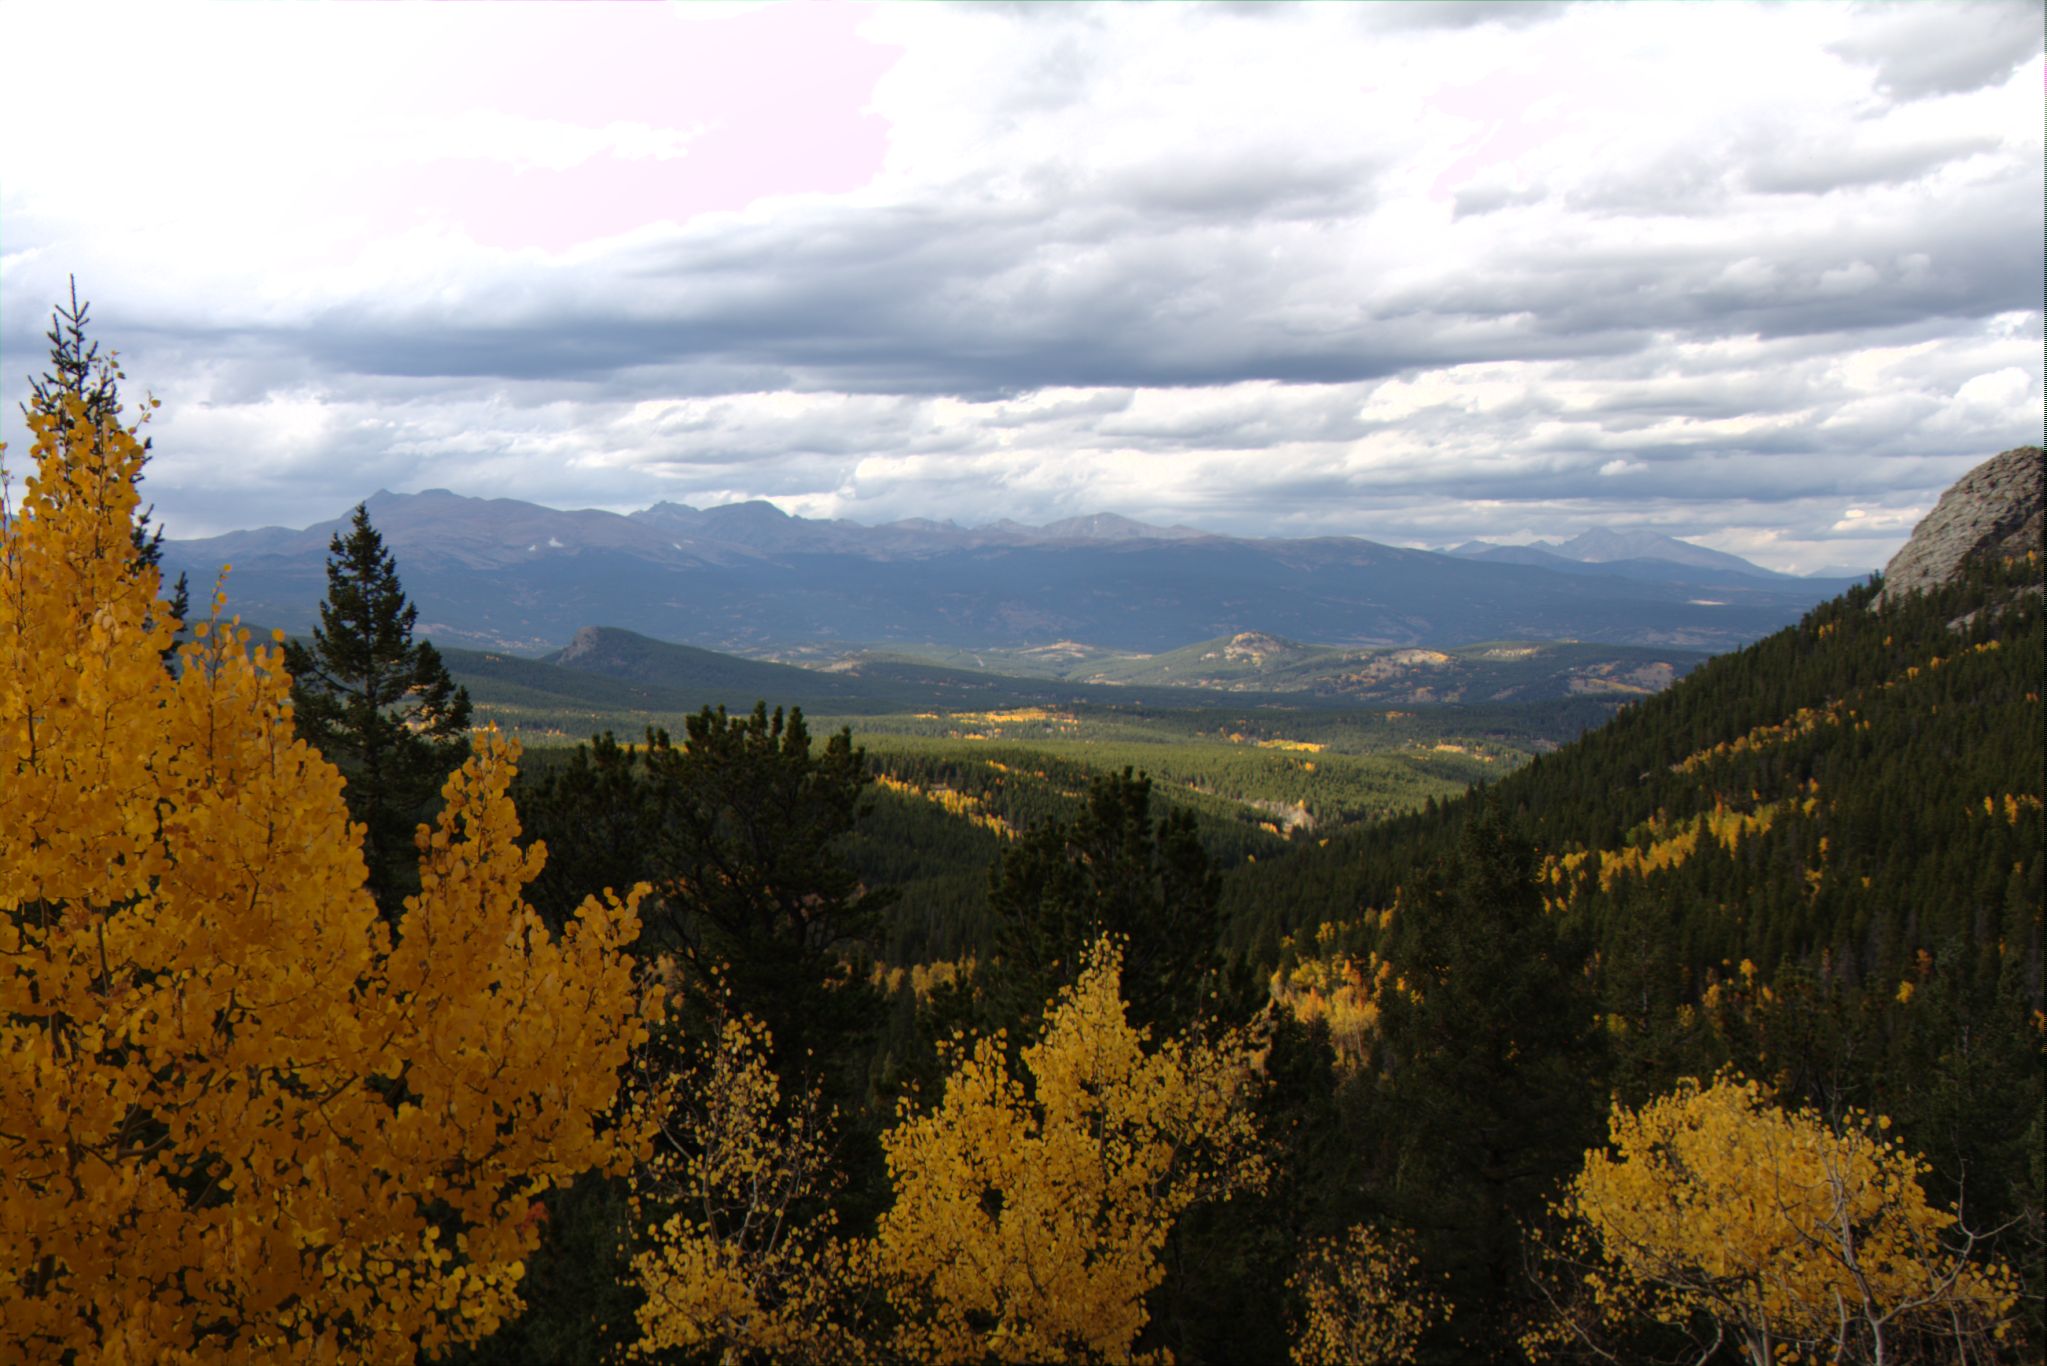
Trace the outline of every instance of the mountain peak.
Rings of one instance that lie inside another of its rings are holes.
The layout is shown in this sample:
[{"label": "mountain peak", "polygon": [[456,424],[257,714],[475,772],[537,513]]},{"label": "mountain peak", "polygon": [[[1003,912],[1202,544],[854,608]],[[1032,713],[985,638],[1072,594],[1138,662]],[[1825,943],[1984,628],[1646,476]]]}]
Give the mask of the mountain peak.
[{"label": "mountain peak", "polygon": [[1538,547],[1551,549],[1557,554],[1586,563],[1604,563],[1627,559],[1649,559],[1765,577],[1769,572],[1741,558],[1647,529],[1594,528],[1553,546],[1538,542]]},{"label": "mountain peak", "polygon": [[749,500],[742,502],[725,504],[703,510],[703,516],[728,520],[742,520],[753,523],[779,524],[793,521],[792,516],[767,500]]},{"label": "mountain peak", "polygon": [[1307,648],[1295,641],[1258,631],[1234,633],[1222,646],[1221,653],[1225,659],[1238,660],[1246,659],[1261,666],[1268,658],[1287,658],[1301,653]]},{"label": "mountain peak", "polygon": [[[591,620],[729,649],[820,648],[838,642],[921,642],[965,649],[1074,640],[1151,653],[1206,639],[1220,657],[1231,634],[1255,626],[1263,641],[1236,641],[1236,651],[1292,659],[1289,639],[1436,645],[1472,640],[1571,637],[1713,649],[1756,637],[1825,595],[1807,582],[1620,560],[1613,569],[1554,557],[1533,569],[1509,563],[1455,562],[1353,538],[1258,540],[1151,527],[1112,514],[1017,530],[881,527],[791,516],[763,501],[689,513],[674,503],[629,517],[597,509],[560,511],[504,498],[388,494],[374,516],[414,598],[448,645],[464,641],[521,648],[563,644]],[[217,541],[168,543],[165,565],[210,579],[223,561],[235,563],[237,603],[249,616],[294,629],[315,618],[323,580],[320,565],[338,521],[302,532],[240,533]],[[617,644],[600,636],[582,649]]]},{"label": "mountain peak", "polygon": [[1490,559],[1504,562],[1554,565],[1560,561],[1589,565],[1609,564],[1622,561],[1655,561],[1767,579],[1775,576],[1773,572],[1735,556],[1648,529],[1602,527],[1588,530],[1561,542],[1539,540],[1524,544],[1508,544],[1474,540],[1443,548],[1439,553],[1465,558]]}]

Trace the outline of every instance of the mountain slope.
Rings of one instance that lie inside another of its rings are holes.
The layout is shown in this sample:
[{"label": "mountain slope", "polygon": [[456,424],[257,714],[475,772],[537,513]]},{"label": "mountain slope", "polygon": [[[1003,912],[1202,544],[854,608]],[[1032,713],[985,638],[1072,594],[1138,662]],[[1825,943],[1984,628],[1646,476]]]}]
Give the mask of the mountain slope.
[{"label": "mountain slope", "polygon": [[1607,1059],[1594,1084],[1632,1104],[1728,1066],[1765,1083],[1786,1103],[1886,1114],[1907,1151],[1926,1155],[1926,1186],[1942,1202],[1963,1201],[1971,1230],[2005,1230],[1989,1247],[2024,1269],[2030,1341],[2041,1341],[2042,1245],[2018,1231],[2039,1228],[2046,1197],[2037,1158],[2047,1140],[2042,1101],[2043,941],[2047,658],[2038,545],[2014,556],[1994,537],[1946,573],[1893,597],[1866,585],[1815,609],[1799,625],[1706,663],[1665,692],[1627,707],[1610,722],[1460,801],[1384,824],[1346,831],[1234,872],[1225,884],[1226,939],[1235,952],[1274,975],[1283,1002],[1310,990],[1344,994],[1349,1019],[1369,1019],[1373,955],[1393,944],[1413,890],[1457,859],[1459,833],[1491,802],[1534,843],[1537,886],[1599,999]]},{"label": "mountain slope", "polygon": [[829,703],[871,700],[854,680],[829,673],[752,660],[649,638],[615,628],[585,627],[578,631],[568,646],[541,659],[541,663],[630,683],[652,684],[720,698],[749,698],[788,699],[810,708]]},{"label": "mountain slope", "polygon": [[[1552,870],[1554,895],[1598,920],[1632,897],[1629,887],[1689,886],[1692,862],[1716,867],[1711,894],[1693,887],[1664,909],[1691,918],[1725,956],[1814,964],[1823,953],[1860,971],[1894,971],[1903,947],[1929,947],[1944,934],[1979,942],[2019,906],[2031,907],[2033,927],[2008,927],[2038,955],[2039,824],[2043,792],[2041,551],[2002,535],[1977,535],[1971,552],[1899,593],[1888,583],[1861,587],[1814,610],[1798,626],[1707,662],[1663,693],[1627,707],[1609,724],[1499,782],[1490,796],[1523,816],[1529,834],[1551,855],[1576,860]],[[1427,819],[1366,832],[1261,870],[1238,887],[1249,938],[1294,930],[1362,906],[1385,904],[1416,862],[1442,853],[1470,803]],[[1976,501],[1965,518],[1930,516],[1893,565],[1927,565],[1956,525],[2022,528],[2038,515],[2038,485],[2006,477],[2016,466],[2007,452],[1956,486]],[[1662,865],[1636,869],[1629,851],[1661,850]],[[2015,902],[2007,880],[2034,898]]]},{"label": "mountain slope", "polygon": [[1642,530],[1623,531],[1605,528],[1595,528],[1556,544],[1555,551],[1562,556],[1587,563],[1603,563],[1627,560],[1660,560],[1698,568],[1726,571],[1758,577],[1768,577],[1769,573],[1739,557],[1692,544],[1660,533]]},{"label": "mountain slope", "polygon": [[1781,591],[1795,591],[1800,584],[1825,595],[1839,592],[1866,578],[1867,574],[1836,570],[1820,575],[1796,576],[1770,571],[1741,558],[1650,531],[1595,529],[1559,543],[1538,541],[1524,545],[1504,545],[1472,540],[1445,552],[1459,557],[1503,564],[1524,564],[1563,573],[1591,574],[1687,585],[1701,589],[1774,587]]},{"label": "mountain slope", "polygon": [[[1873,611],[1874,591],[1861,589],[1816,610],[1801,625],[1703,665],[1664,693],[1631,706],[1598,731],[1500,781],[1491,796],[1518,814],[1539,846],[1557,859],[1553,895],[1609,932],[1648,903],[1707,959],[1816,966],[1823,957],[1858,974],[1886,975],[1953,935],[1979,947],[2003,933],[2039,952],[2042,637],[2038,596],[2011,591],[2038,579],[2037,559],[2030,568],[1980,562],[1966,579]],[[1415,867],[1447,852],[1465,806],[1433,817],[1350,835],[1233,883],[1241,946],[1387,904]],[[1978,613],[1960,633],[1948,623]]]},{"label": "mountain slope", "polygon": [[543,659],[455,648],[441,650],[453,678],[469,689],[482,717],[525,728],[576,727],[628,713],[692,713],[706,705],[744,712],[760,701],[831,715],[869,715],[910,711],[1090,705],[1112,708],[1187,708],[1259,705],[1283,700],[1273,694],[1211,691],[1189,687],[1121,687],[953,668],[902,659],[872,659],[830,670],[795,667],[738,657],[650,638],[617,628],[581,629],[570,646]]}]

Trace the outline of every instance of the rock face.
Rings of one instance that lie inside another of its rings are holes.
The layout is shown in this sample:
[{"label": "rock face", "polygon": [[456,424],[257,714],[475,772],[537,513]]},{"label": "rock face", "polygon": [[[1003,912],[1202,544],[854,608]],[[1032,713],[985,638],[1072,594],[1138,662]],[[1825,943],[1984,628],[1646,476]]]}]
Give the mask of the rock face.
[{"label": "rock face", "polygon": [[1944,493],[1933,511],[1918,525],[1907,544],[1889,562],[1878,603],[1937,586],[1955,577],[1964,562],[1978,555],[2021,555],[2041,547],[2047,492],[2043,492],[2043,448],[2032,446],[2008,450],[1976,467]]},{"label": "rock face", "polygon": [[599,659],[605,655],[604,632],[599,628],[586,626],[577,630],[570,644],[557,654],[555,662],[571,667],[586,667],[585,661]]}]

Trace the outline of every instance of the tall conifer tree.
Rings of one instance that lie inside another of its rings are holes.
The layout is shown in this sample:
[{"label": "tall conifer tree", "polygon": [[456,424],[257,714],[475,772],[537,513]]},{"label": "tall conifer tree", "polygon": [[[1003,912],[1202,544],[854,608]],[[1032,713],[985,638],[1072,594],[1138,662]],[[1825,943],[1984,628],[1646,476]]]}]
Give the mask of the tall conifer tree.
[{"label": "tall conifer tree", "polygon": [[1377,1055],[1381,1172],[1377,1195],[1397,1222],[1418,1231],[1425,1265],[1457,1310],[1423,1343],[1423,1363],[1513,1359],[1518,1320],[1531,1297],[1522,1261],[1522,1231],[1598,1134],[1603,1062],[1580,946],[1567,942],[1545,910],[1536,882],[1534,850],[1488,805],[1466,828],[1455,857],[1434,870],[1417,896],[1403,897],[1394,915],[1387,954],[1402,985],[1385,995]]},{"label": "tall conifer tree", "polygon": [[385,917],[395,922],[416,877],[412,836],[449,772],[463,760],[471,709],[466,689],[455,686],[433,645],[412,639],[418,611],[404,593],[393,560],[362,505],[356,506],[346,538],[337,533],[331,541],[327,566],[328,589],[310,648],[295,640],[285,647],[298,733],[343,771],[350,817],[366,826],[364,849],[371,890]]},{"label": "tall conifer tree", "polygon": [[1084,809],[1074,820],[1041,824],[1004,851],[991,871],[990,903],[998,923],[998,954],[1004,965],[990,996],[1002,1025],[1035,1014],[1035,1006],[1076,979],[1084,949],[1104,932],[1125,939],[1124,990],[1135,1021],[1175,1029],[1194,1019],[1214,974],[1219,876],[1209,863],[1188,812],[1171,810],[1154,819],[1151,781],[1127,769],[1094,780]]}]

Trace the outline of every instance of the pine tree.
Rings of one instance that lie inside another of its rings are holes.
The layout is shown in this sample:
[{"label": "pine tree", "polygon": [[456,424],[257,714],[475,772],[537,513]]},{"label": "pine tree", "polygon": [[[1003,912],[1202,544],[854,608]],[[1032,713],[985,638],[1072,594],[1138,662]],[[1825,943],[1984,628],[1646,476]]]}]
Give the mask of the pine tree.
[{"label": "pine tree", "polygon": [[1094,780],[1083,812],[1072,821],[1041,824],[1004,852],[992,871],[990,905],[996,917],[1001,976],[992,1001],[1004,1025],[1028,1016],[1032,1006],[1076,980],[1083,950],[1104,932],[1127,940],[1124,976],[1132,1017],[1141,1024],[1177,1027],[1197,1016],[1204,991],[1214,985],[1219,878],[1208,862],[1188,812],[1171,812],[1153,821],[1150,779],[1126,770]]},{"label": "pine tree", "polygon": [[412,835],[448,774],[461,763],[471,711],[467,690],[455,686],[432,644],[412,639],[418,610],[405,596],[392,558],[362,505],[356,506],[347,536],[333,536],[327,566],[328,590],[310,648],[295,640],[285,648],[298,734],[338,766],[347,779],[346,797],[351,817],[366,827],[364,846],[371,890],[386,919],[397,921],[405,894],[414,888]]},{"label": "pine tree", "polygon": [[806,1084],[821,1072],[830,1101],[857,1105],[882,1013],[863,971],[848,971],[873,951],[883,914],[897,897],[892,889],[867,886],[845,857],[845,844],[866,814],[860,798],[871,779],[864,752],[843,728],[815,747],[800,708],[769,710],[763,701],[745,715],[707,707],[686,719],[683,743],[653,728],[642,745],[622,746],[606,733],[532,788],[525,800],[528,835],[549,847],[549,866],[536,883],[535,902],[543,910],[571,907],[590,892],[644,880],[656,888],[643,911],[646,951],[677,953],[693,966],[721,976],[737,1009],[760,1020],[775,1040],[775,1060],[785,1082]]},{"label": "pine tree", "polygon": [[[79,301],[75,277],[69,279],[69,307],[56,305],[46,337],[50,345],[50,367],[42,376],[30,378],[31,400],[22,406],[25,415],[33,408],[49,413],[60,432],[72,421],[63,400],[67,397],[83,402],[86,420],[96,427],[118,422],[123,409],[117,382],[124,377],[112,354],[102,357],[97,343],[88,341],[89,303]],[[153,506],[138,509],[130,527],[136,568],[161,571],[163,528],[151,526]],[[189,584],[181,572],[168,601],[172,618],[182,623],[189,612]],[[145,437],[140,444],[146,461],[152,443]]]},{"label": "pine tree", "polygon": [[1466,827],[1457,856],[1436,870],[1418,896],[1403,898],[1394,915],[1388,955],[1401,988],[1386,994],[1377,1055],[1385,1179],[1380,1194],[1399,1222],[1419,1232],[1424,1265],[1443,1285],[1457,1312],[1425,1342],[1422,1361],[1498,1360],[1511,1355],[1515,1319],[1528,1298],[1521,1258],[1521,1230],[1597,1134],[1601,1058],[1579,949],[1561,938],[1534,883],[1534,851],[1489,808]]},{"label": "pine tree", "polygon": [[[747,1048],[770,1070],[743,1069],[785,1097],[809,1096],[842,1114],[831,1150],[849,1188],[837,1200],[839,1216],[858,1226],[885,1192],[877,1113],[865,1109],[869,1066],[886,1013],[864,967],[893,890],[864,885],[845,857],[845,844],[866,816],[867,759],[844,728],[815,747],[800,710],[759,705],[743,715],[707,707],[686,721],[680,744],[658,727],[633,745],[603,733],[526,789],[519,804],[526,837],[548,854],[529,896],[543,917],[566,916],[590,893],[646,882],[640,953],[681,965],[680,979],[691,984],[641,1058],[648,1066],[694,1070],[692,1048],[743,1016],[749,1023]],[[611,1360],[612,1332],[633,1319],[612,1309],[623,1265],[625,1187],[584,1184],[550,1203],[546,1266],[573,1269],[531,1295],[532,1312],[468,1361],[540,1360],[568,1362]],[[720,1256],[784,1246],[783,1232],[741,1218]],[[803,1360],[794,1339],[781,1338],[775,1359]],[[799,1222],[815,1202],[809,1195],[795,1202]],[[593,1306],[610,1329],[591,1330]],[[758,1186],[766,1168],[745,1175]]]}]

